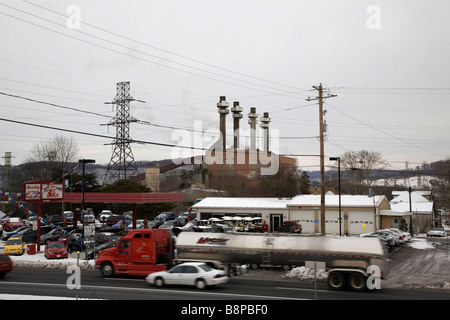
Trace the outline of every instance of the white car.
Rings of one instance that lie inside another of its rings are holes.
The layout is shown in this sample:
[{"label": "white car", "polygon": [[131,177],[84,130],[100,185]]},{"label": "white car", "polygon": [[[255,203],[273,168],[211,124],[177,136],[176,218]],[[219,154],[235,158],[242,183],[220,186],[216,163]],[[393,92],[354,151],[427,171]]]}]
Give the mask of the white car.
[{"label": "white car", "polygon": [[404,236],[401,232],[399,232],[389,229],[383,229],[379,231],[388,233],[393,236],[395,241],[395,245],[403,244],[406,242]]},{"label": "white car", "polygon": [[395,232],[403,234],[405,242],[406,241],[410,241],[412,238],[411,234],[408,232],[403,231],[395,228],[389,228],[389,230],[393,230]]},{"label": "white car", "polygon": [[165,285],[189,285],[194,286],[199,289],[203,289],[207,286],[222,284],[228,282],[229,278],[226,276],[225,271],[216,269],[213,268],[204,263],[198,262],[187,262],[175,266],[169,270],[152,273],[145,278],[147,282],[158,287],[161,287]]},{"label": "white car", "polygon": [[436,236],[442,237],[446,237],[447,235],[445,230],[443,229],[445,228],[434,228],[430,230],[426,233],[427,237],[438,237]]}]

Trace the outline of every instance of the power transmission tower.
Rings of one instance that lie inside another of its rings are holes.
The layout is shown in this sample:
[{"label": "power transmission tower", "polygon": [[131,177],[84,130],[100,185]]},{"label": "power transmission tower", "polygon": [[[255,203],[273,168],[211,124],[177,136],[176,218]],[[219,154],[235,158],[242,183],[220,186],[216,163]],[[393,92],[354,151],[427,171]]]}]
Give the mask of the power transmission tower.
[{"label": "power transmission tower", "polygon": [[312,87],[318,91],[318,96],[314,98],[307,97],[306,101],[318,100],[319,104],[319,113],[320,135],[320,166],[321,188],[321,202],[320,215],[321,231],[322,235],[326,235],[325,228],[325,180],[324,157],[324,124],[323,117],[324,113],[323,108],[323,100],[327,98],[336,97],[336,95],[327,94],[326,96],[323,96],[323,88],[321,83],[319,86],[314,86]]},{"label": "power transmission tower", "polygon": [[4,174],[3,189],[6,190],[9,188],[10,176],[10,171],[12,164],[11,160],[12,156],[11,152],[5,152],[5,156],[3,158],[5,159],[4,170]]},{"label": "power transmission tower", "polygon": [[139,121],[130,115],[130,102],[135,100],[130,94],[130,82],[119,82],[117,85],[117,94],[113,101],[108,103],[116,105],[116,116],[106,125],[116,127],[116,137],[113,142],[114,147],[109,165],[108,166],[103,185],[108,184],[137,175],[138,173],[133,154],[130,145],[133,141],[130,137],[130,123]]}]

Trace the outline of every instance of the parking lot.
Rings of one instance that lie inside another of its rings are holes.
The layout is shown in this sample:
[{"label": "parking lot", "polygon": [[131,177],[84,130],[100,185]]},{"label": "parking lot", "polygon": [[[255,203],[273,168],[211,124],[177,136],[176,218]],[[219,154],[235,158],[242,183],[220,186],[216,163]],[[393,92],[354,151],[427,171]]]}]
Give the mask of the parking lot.
[{"label": "parking lot", "polygon": [[[402,288],[408,287],[415,288],[422,288],[450,290],[450,257],[450,238],[427,238],[424,236],[420,236],[413,239],[409,242],[396,247],[390,251],[388,261],[389,273],[386,279],[382,280],[381,287]],[[294,270],[287,272],[279,268],[272,269],[266,268],[255,270],[250,270],[245,277],[268,279],[275,278],[273,277],[287,279],[313,281],[313,275],[302,270]],[[320,274],[318,280],[320,282],[326,282],[326,277]]]},{"label": "parking lot", "polygon": [[383,281],[384,285],[390,287],[411,287],[445,289],[450,290],[450,255],[450,239],[446,238],[436,238],[416,237],[409,243],[396,248],[391,253],[389,257],[388,265],[390,269],[387,279]]}]

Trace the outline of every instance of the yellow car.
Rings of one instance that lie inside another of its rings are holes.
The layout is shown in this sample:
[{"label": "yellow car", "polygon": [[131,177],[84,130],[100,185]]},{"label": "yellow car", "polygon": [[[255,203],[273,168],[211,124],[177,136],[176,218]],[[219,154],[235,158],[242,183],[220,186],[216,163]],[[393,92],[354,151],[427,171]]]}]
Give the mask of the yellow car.
[{"label": "yellow car", "polygon": [[23,242],[21,237],[10,237],[4,245],[4,252],[5,254],[14,255],[21,255],[24,253],[24,249],[25,243]]}]

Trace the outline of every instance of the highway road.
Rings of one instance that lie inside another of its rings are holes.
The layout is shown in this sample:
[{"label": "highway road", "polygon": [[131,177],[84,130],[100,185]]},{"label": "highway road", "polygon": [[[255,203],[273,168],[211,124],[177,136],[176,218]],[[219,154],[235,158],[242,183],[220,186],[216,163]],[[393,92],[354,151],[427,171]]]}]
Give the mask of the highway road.
[{"label": "highway road", "polygon": [[201,291],[191,287],[175,286],[169,286],[162,288],[157,288],[150,285],[141,277],[125,277],[103,278],[98,271],[81,271],[81,289],[68,289],[67,282],[70,275],[66,270],[28,269],[16,268],[4,278],[0,280],[0,294],[20,294],[44,296],[53,296],[86,299],[143,300],[175,300],[192,301],[217,300],[238,301],[251,300],[255,301],[270,300],[374,300],[380,299],[389,300],[415,299],[426,300],[437,300],[450,299],[450,295],[447,290],[433,290],[406,288],[383,288],[383,281],[381,289],[372,292],[356,293],[348,291],[337,292],[329,290],[325,283],[318,283],[315,291],[313,283],[289,279],[280,279],[274,276],[275,279],[267,279],[267,271],[259,271],[265,273],[264,277],[242,275],[231,278],[229,283]]}]

